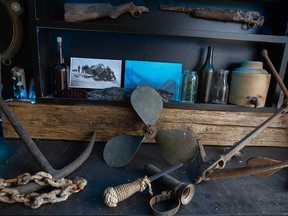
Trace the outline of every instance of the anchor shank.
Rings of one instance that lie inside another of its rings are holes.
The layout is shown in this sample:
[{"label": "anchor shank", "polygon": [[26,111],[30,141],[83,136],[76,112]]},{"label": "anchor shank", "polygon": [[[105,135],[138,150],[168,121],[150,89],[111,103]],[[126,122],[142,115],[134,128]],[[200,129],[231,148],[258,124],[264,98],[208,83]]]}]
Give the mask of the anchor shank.
[{"label": "anchor shank", "polygon": [[38,163],[43,171],[50,173],[54,173],[56,171],[55,170],[47,160],[45,157],[31,138],[24,128],[20,123],[13,112],[10,109],[3,99],[4,98],[0,97],[0,107],[3,113],[14,129],[26,146],[32,155]]}]

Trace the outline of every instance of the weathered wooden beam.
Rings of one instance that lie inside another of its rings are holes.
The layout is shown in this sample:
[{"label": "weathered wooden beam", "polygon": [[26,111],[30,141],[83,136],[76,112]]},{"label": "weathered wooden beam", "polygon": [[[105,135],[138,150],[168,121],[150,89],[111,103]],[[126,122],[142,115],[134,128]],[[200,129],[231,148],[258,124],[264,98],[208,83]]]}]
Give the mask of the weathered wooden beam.
[{"label": "weathered wooden beam", "polygon": [[[96,141],[101,142],[106,142],[114,136],[122,134],[142,134],[143,123],[131,107],[100,105],[65,105],[43,104],[32,104],[20,102],[8,102],[9,106],[33,139],[65,140],[88,141],[92,131],[96,131],[97,135]],[[157,129],[162,129],[179,128],[188,130],[204,145],[218,145],[229,146],[238,141],[262,122],[274,113],[250,112],[213,111],[164,108],[157,123]],[[288,147],[288,116],[286,115],[276,121],[262,133],[255,138],[249,145],[254,146],[269,146]],[[5,138],[19,138],[5,117],[3,115],[3,133]],[[146,142],[154,142],[154,140],[146,140]]]}]

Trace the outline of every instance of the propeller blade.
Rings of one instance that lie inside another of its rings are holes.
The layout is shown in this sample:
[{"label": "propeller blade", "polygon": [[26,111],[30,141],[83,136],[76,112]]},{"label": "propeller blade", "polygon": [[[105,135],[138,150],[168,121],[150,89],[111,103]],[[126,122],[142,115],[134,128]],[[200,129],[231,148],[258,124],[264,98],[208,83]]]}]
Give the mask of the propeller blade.
[{"label": "propeller blade", "polygon": [[165,159],[169,164],[173,165],[181,163],[186,163],[190,161],[197,155],[198,151],[198,143],[196,139],[194,138],[190,132],[186,130],[176,129],[172,129],[170,130],[165,130],[157,132],[155,139],[158,147]]},{"label": "propeller blade", "polygon": [[106,163],[112,167],[121,167],[127,164],[134,156],[139,148],[141,144],[144,139],[144,136],[121,135],[120,135],[109,140],[106,144],[103,152],[103,156]]},{"label": "propeller blade", "polygon": [[255,157],[248,160],[246,166],[250,168],[259,168],[257,169],[263,168],[263,172],[260,172],[253,174],[252,175],[257,178],[262,178],[267,177],[272,175],[276,172],[285,167],[288,167],[288,161],[281,161],[263,157]]},{"label": "propeller blade", "polygon": [[161,97],[155,89],[148,87],[139,87],[133,91],[130,98],[132,106],[136,112],[140,117],[145,124],[145,125],[150,124],[150,125],[154,125],[158,119],[162,111],[163,107],[163,102]]}]

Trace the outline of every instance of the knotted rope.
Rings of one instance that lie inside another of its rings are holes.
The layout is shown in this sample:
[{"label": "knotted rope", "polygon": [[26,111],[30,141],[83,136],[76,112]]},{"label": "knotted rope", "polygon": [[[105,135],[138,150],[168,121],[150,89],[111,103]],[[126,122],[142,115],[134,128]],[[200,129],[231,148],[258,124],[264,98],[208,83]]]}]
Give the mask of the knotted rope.
[{"label": "knotted rope", "polygon": [[124,184],[114,187],[109,187],[105,189],[103,197],[104,197],[104,202],[107,206],[112,207],[116,207],[118,203],[124,200],[129,197],[133,194],[138,191],[141,192],[145,190],[148,185],[150,195],[153,196],[153,194],[150,179],[146,176],[142,177],[144,178],[139,178],[135,181],[130,183]]}]

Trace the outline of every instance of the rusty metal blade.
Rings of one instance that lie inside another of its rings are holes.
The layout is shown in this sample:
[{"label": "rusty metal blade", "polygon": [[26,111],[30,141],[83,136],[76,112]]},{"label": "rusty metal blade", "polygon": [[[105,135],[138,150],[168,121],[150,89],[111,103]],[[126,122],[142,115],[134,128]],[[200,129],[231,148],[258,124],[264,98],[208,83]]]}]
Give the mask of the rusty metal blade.
[{"label": "rusty metal blade", "polygon": [[198,151],[198,143],[197,141],[192,135],[189,131],[180,129],[169,129],[171,130],[167,130],[159,131],[156,135],[155,139],[158,147],[166,161],[170,164],[173,165],[181,163],[186,163],[190,161],[197,155]]},{"label": "rusty metal blade", "polygon": [[123,135],[119,135],[109,140],[106,144],[103,152],[103,156],[106,163],[112,167],[121,167],[127,164],[134,156],[138,150],[141,144],[145,137],[143,136]]},{"label": "rusty metal blade", "polygon": [[249,176],[251,175],[258,178],[262,178],[267,177],[273,174],[283,168],[288,167],[288,160],[284,161],[279,161],[267,158],[257,157],[253,158],[252,158],[247,161],[247,165],[246,167],[236,168],[217,170],[213,170],[207,173],[207,178],[210,180],[222,179],[227,178],[232,178],[245,176]]},{"label": "rusty metal blade", "polygon": [[288,167],[288,160],[286,161],[281,161],[263,157],[256,157],[249,159],[247,162],[247,167],[252,168],[259,168],[264,167],[262,168],[267,168],[267,171],[265,171],[257,173],[251,174],[255,177],[258,178],[262,178],[267,177],[272,175],[276,172],[285,167]]},{"label": "rusty metal blade", "polygon": [[130,100],[133,107],[136,112],[145,124],[154,125],[158,119],[162,111],[163,107],[163,102],[161,97],[158,93],[157,91],[152,88],[148,87],[139,87],[132,92]]}]

